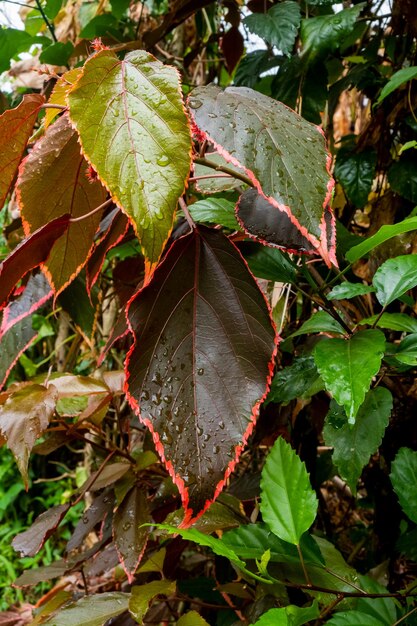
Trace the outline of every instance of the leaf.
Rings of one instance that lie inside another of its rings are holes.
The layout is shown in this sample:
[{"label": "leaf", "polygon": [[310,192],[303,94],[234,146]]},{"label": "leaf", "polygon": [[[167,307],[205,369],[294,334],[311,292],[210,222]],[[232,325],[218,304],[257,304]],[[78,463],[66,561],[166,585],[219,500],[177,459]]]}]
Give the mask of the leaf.
[{"label": "leaf", "polygon": [[185,512],[184,526],[199,517],[220,492],[237,461],[254,426],[259,408],[268,388],[275,351],[275,333],[264,298],[236,248],[220,231],[200,227],[174,243],[155,273],[153,280],[131,300],[128,310],[129,325],[134,335],[134,344],[126,361],[126,376],[128,397],[133,408],[152,433],[157,450],[180,491]]},{"label": "leaf", "polygon": [[390,477],[393,487],[403,511],[413,522],[417,523],[417,452],[403,446],[398,452],[392,464]]},{"label": "leaf", "polygon": [[413,366],[417,366],[417,333],[413,333],[404,337],[400,344],[395,345],[392,353],[396,360],[407,365]]},{"label": "leaf", "polygon": [[375,315],[361,320],[361,325],[367,324],[372,325],[376,322],[377,326],[385,329],[415,333],[417,333],[417,320],[404,313],[383,313],[382,316]]},{"label": "leaf", "polygon": [[81,333],[90,340],[93,336],[97,329],[97,320],[99,312],[99,298],[100,294],[97,286],[93,286],[89,294],[87,291],[86,275],[83,269],[75,278],[60,294],[58,300],[59,304],[70,316],[74,324]]},{"label": "leaf", "polygon": [[39,582],[50,581],[55,578],[62,577],[68,569],[68,564],[62,559],[45,566],[41,566],[25,570],[22,575],[17,578],[13,583],[13,586],[18,587],[37,585]]},{"label": "leaf", "polygon": [[236,207],[236,216],[241,226],[246,233],[267,245],[278,246],[293,252],[304,252],[312,253],[316,250],[292,222],[288,216],[283,212],[279,211],[255,189],[250,189],[242,194]]},{"label": "leaf", "polygon": [[103,626],[109,620],[119,615],[127,610],[130,597],[130,593],[116,592],[107,592],[98,594],[85,596],[76,602],[67,606],[59,611],[53,616],[42,623],[50,626]]},{"label": "leaf", "polygon": [[300,336],[300,335],[318,332],[327,332],[340,334],[344,334],[345,332],[341,325],[325,311],[317,311],[312,315],[310,319],[303,323],[301,327],[295,332],[291,334],[291,337]]},{"label": "leaf", "polygon": [[87,281],[87,290],[90,295],[92,288],[96,282],[106,257],[108,251],[119,244],[126,234],[129,226],[129,222],[125,215],[119,211],[117,211],[112,220],[109,228],[101,241],[94,246],[94,249],[87,263],[86,269]]},{"label": "leaf", "polygon": [[37,40],[23,30],[11,28],[7,28],[1,25],[0,30],[0,73],[1,73],[9,69],[11,59],[21,52],[28,50],[33,43]]},{"label": "leaf", "polygon": [[84,540],[94,529],[98,525],[105,521],[108,514],[112,512],[114,504],[114,497],[112,493],[105,489],[102,493],[95,498],[88,509],[83,513],[82,517],[77,524],[71,537],[66,546],[66,551],[70,552],[75,549],[80,548]]},{"label": "leaf", "polygon": [[150,605],[152,599],[159,595],[170,596],[176,593],[176,582],[167,580],[157,580],[138,586],[131,587],[131,597],[129,601],[129,611],[137,623],[141,625],[143,624],[143,619]]},{"label": "leaf", "polygon": [[208,622],[199,615],[196,611],[192,610],[181,616],[177,623],[177,626],[209,626]]},{"label": "leaf", "polygon": [[417,255],[411,254],[409,255],[404,255],[389,259],[382,264],[375,273],[372,281],[376,291],[376,296],[381,305],[385,307],[392,302],[417,285]]},{"label": "leaf", "polygon": [[54,413],[58,394],[52,384],[49,388],[40,385],[28,383],[20,386],[14,391],[12,391],[4,403],[0,407],[0,433],[6,439],[8,448],[12,451],[21,474],[24,480],[26,488],[28,488],[28,464],[30,453],[36,441],[46,429]]},{"label": "leaf", "polygon": [[[328,169],[330,161],[321,131],[315,126],[307,122],[283,104],[248,88],[230,87],[223,92],[215,85],[195,89],[189,99],[190,112],[198,128],[225,158],[235,166],[243,168],[259,193],[264,196],[281,212],[285,213],[302,234],[317,250],[327,262],[334,257],[334,242],[328,247],[328,232],[333,237],[333,219],[330,215],[329,224],[324,218],[324,210],[329,202],[333,186],[333,182]],[[311,163],[315,165],[312,170]]]},{"label": "leaf", "polygon": [[347,415],[349,424],[354,424],[357,413],[364,400],[370,386],[373,377],[378,373],[385,348],[385,337],[383,333],[375,328],[358,332],[348,339],[341,339],[335,338],[323,340],[315,346],[314,356],[318,370],[324,381],[326,388],[340,405],[344,407]]},{"label": "leaf", "polygon": [[302,397],[320,378],[313,356],[302,356],[295,359],[292,365],[284,368],[276,373],[272,381],[270,391],[268,397],[268,402],[287,403],[294,399]]},{"label": "leaf", "polygon": [[[42,95],[36,94],[24,95],[20,104],[15,109],[7,110],[0,116],[0,170],[1,174],[0,183],[0,208],[2,208],[11,188],[16,173],[28,141],[30,137],[40,109],[45,100]],[[0,59],[5,58],[0,55]]]},{"label": "leaf", "polygon": [[113,520],[113,536],[119,558],[128,578],[129,583],[133,582],[135,572],[142,557],[145,549],[149,533],[149,528],[142,526],[150,521],[150,514],[147,499],[147,493],[143,490],[143,486],[135,485],[125,496],[116,511]]},{"label": "leaf", "polygon": [[46,540],[52,535],[67,512],[70,508],[70,504],[62,504],[51,508],[40,515],[36,519],[29,529],[16,535],[12,542],[12,547],[24,557],[31,556],[35,556],[43,546]]},{"label": "leaf", "polygon": [[[397,616],[397,612],[395,600],[389,597],[371,598],[363,597],[357,598],[356,606],[352,607],[375,618],[382,625],[391,626],[396,620]],[[362,588],[369,593],[379,593],[383,594],[387,592],[387,588],[382,585],[374,579],[369,576],[365,576],[361,575],[359,578]]]},{"label": "leaf", "polygon": [[380,445],[389,422],[393,404],[392,396],[388,389],[382,387],[378,387],[368,392],[363,403],[359,409],[354,426],[350,425],[343,409],[332,400],[329,411],[326,417],[323,434],[326,445],[334,447],[332,459],[339,471],[342,478],[346,480],[353,493],[356,494],[356,485],[364,467]]},{"label": "leaf", "polygon": [[[7,332],[16,324],[32,314],[48,301],[52,294],[49,284],[43,274],[40,272],[30,277],[22,293],[5,307],[3,311],[0,328],[0,341]],[[27,324],[31,329],[31,323]]]},{"label": "leaf", "polygon": [[367,202],[368,196],[371,191],[377,163],[377,154],[375,150],[371,149],[364,150],[361,152],[352,152],[346,149],[341,148],[338,153],[334,172],[336,178],[342,185],[348,199],[352,203],[358,208],[362,208]]},{"label": "leaf", "polygon": [[260,508],[264,521],[279,538],[292,544],[299,545],[302,534],[310,528],[316,516],[318,503],[316,495],[312,488],[305,466],[291,447],[282,437],[278,438],[268,454],[262,473],[261,484],[261,501]]},{"label": "leaf", "polygon": [[344,612],[338,612],[325,623],[329,626],[380,626],[380,621],[376,622],[374,617],[367,614],[363,612],[352,610]]},{"label": "leaf", "polygon": [[323,58],[338,48],[345,38],[352,32],[359,14],[364,7],[364,3],[360,3],[353,7],[340,11],[336,14],[324,15],[302,20],[301,25],[301,39],[303,44],[302,57],[310,62],[312,59]]},{"label": "leaf", "polygon": [[270,51],[262,49],[260,50],[255,50],[245,55],[241,60],[236,70],[234,77],[234,83],[238,86],[244,86],[253,88],[259,80],[262,73],[269,69],[268,64],[270,60]]},{"label": "leaf", "polygon": [[[49,104],[57,104],[61,106],[66,106],[66,99],[69,92],[82,72],[82,68],[78,67],[68,71],[59,77],[53,89],[50,97],[48,101]],[[53,108],[47,108],[45,114],[44,123],[45,131],[56,116],[57,116],[61,110]]]},{"label": "leaf", "polygon": [[401,69],[394,73],[388,82],[384,86],[376,102],[378,106],[385,98],[402,85],[407,82],[417,77],[417,67],[412,66],[405,68]]},{"label": "leaf", "polygon": [[339,300],[348,299],[359,296],[374,292],[375,290],[373,287],[359,283],[351,283],[347,281],[335,286],[327,295],[327,299]]},{"label": "leaf", "polygon": [[[43,226],[48,215],[48,221],[68,213],[73,219],[85,216],[104,202],[106,195],[104,189],[97,181],[91,184],[86,175],[86,163],[80,152],[76,133],[71,127],[66,116],[61,116],[47,131],[43,139],[39,141],[21,166],[17,186],[18,199],[25,231],[27,235]],[[67,230],[52,247],[48,259],[43,268],[57,296],[76,276],[86,262],[92,246],[94,235],[100,222],[100,213],[95,213],[86,219],[70,224]],[[45,193],[45,180],[48,180],[48,193]],[[44,208],[39,212],[39,206]]]},{"label": "leaf", "polygon": [[302,608],[291,604],[285,607],[276,609],[276,608],[271,609],[264,614],[255,622],[254,626],[300,626],[318,618],[320,614],[319,607],[317,601],[314,601],[312,605],[307,607]]},{"label": "leaf", "polygon": [[12,369],[24,351],[34,342],[38,335],[38,331],[32,328],[32,317],[22,319],[2,334],[0,341],[0,389],[3,387]]},{"label": "leaf", "polygon": [[412,231],[417,229],[417,217],[413,217],[404,220],[398,224],[390,225],[385,225],[380,228],[375,235],[367,238],[362,242],[352,247],[345,256],[350,263],[354,263],[379,245],[397,235]]},{"label": "leaf", "polygon": [[290,283],[295,283],[297,276],[297,268],[288,255],[277,249],[257,244],[253,242],[244,242],[240,248],[251,271],[256,277],[279,282]]},{"label": "leaf", "polygon": [[[100,473],[96,472],[86,481],[92,483],[88,490],[97,491],[115,483],[127,473],[131,468],[130,464],[126,462],[118,462],[116,463],[108,464]],[[87,491],[85,483],[83,487],[85,491]]]},{"label": "leaf", "polygon": [[242,34],[237,26],[231,26],[228,30],[222,37],[220,41],[220,48],[223,54],[226,68],[229,74],[232,74],[236,66],[239,62],[244,53],[244,39]]},{"label": "leaf", "polygon": [[193,219],[197,222],[204,223],[219,224],[231,230],[240,230],[240,226],[236,219],[234,209],[235,204],[234,203],[222,198],[206,198],[189,205],[188,209]]},{"label": "leaf", "polygon": [[71,119],[79,134],[84,155],[97,171],[100,179],[107,187],[114,201],[128,216],[131,220],[146,257],[146,273],[148,277],[158,261],[171,230],[177,202],[183,191],[190,168],[191,138],[180,92],[178,72],[173,68],[165,65],[143,50],[128,53],[121,62],[111,51],[103,50],[85,62],[83,73],[68,97]]},{"label": "leaf", "polygon": [[70,42],[62,43],[64,42],[56,42],[43,49],[42,53],[40,55],[39,59],[41,63],[45,63],[54,65],[58,66],[62,66],[67,65],[70,58],[74,50],[74,45]]},{"label": "leaf", "polygon": [[285,0],[280,4],[272,6],[266,13],[254,13],[246,17],[243,22],[247,29],[252,33],[259,36],[271,45],[276,47],[285,55],[290,55],[296,39],[301,20],[300,8],[298,4],[290,0]]},{"label": "leaf", "polygon": [[[227,191],[240,190],[246,187],[245,183],[239,179],[221,172],[220,170],[216,171],[215,167],[212,167],[195,162],[194,165],[194,177],[198,179],[193,182],[200,193],[209,194]],[[237,168],[230,164],[217,152],[205,153],[204,159],[216,166],[228,167],[231,171],[235,171],[240,174],[244,174],[242,168]],[[210,178],[199,178],[203,176]],[[190,205],[190,208],[194,205]]]},{"label": "leaf", "polygon": [[417,158],[415,151],[407,152],[391,165],[387,172],[388,181],[392,190],[415,204],[417,201],[417,176],[416,172]]}]

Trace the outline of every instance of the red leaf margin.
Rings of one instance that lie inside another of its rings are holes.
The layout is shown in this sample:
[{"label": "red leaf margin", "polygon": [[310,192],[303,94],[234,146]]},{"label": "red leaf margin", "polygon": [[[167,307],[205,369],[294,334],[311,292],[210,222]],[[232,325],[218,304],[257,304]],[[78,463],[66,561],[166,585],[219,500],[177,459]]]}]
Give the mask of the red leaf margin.
[{"label": "red leaf margin", "polygon": [[[151,420],[142,417],[139,403],[129,392],[129,370],[130,358],[137,345],[135,333],[130,323],[128,315],[129,309],[134,300],[150,282],[148,282],[132,295],[125,308],[128,330],[134,339],[125,359],[125,373],[124,392],[131,407],[140,420],[148,429],[152,436],[156,451],[174,483],[179,490],[184,510],[184,518],[179,528],[187,528],[191,526],[207,511],[223,490],[230,476],[234,470],[246,445],[249,438],[254,430],[261,406],[268,394],[274,373],[275,360],[280,340],[272,315],[270,304],[262,290],[258,288],[265,301],[269,315],[271,325],[275,332],[274,343],[274,349],[268,364],[268,375],[266,380],[264,394],[253,406],[248,426],[243,434],[241,443],[236,446],[234,458],[227,464],[223,478],[217,485],[212,499],[206,501],[204,507],[196,515],[189,505],[189,493],[184,481],[176,472],[171,461],[166,458],[164,447],[156,430]],[[244,263],[248,272],[258,286],[257,281],[242,254],[235,244],[229,238],[229,243],[233,246]],[[158,266],[162,266],[176,242],[174,241],[168,250],[163,260]],[[189,235],[187,232],[181,239]]]}]

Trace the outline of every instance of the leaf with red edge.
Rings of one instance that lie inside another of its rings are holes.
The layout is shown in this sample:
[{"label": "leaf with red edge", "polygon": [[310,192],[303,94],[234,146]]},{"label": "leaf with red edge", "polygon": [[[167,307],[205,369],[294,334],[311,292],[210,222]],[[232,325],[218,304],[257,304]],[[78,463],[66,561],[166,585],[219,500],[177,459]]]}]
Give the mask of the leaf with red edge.
[{"label": "leaf with red edge", "polygon": [[90,532],[91,533],[98,524],[102,524],[109,513],[111,513],[114,505],[114,495],[112,491],[108,490],[104,490],[100,495],[95,498],[88,509],[84,512],[82,517],[79,521],[66,547],[67,552],[80,548],[84,540]]},{"label": "leaf with red edge", "polygon": [[0,389],[3,387],[12,369],[23,352],[36,340],[38,333],[32,326],[32,318],[30,317],[21,320],[8,329],[2,336],[0,342]]},{"label": "leaf with red edge", "polygon": [[172,228],[177,202],[184,190],[191,163],[191,139],[188,119],[184,110],[177,70],[162,63],[143,50],[128,53],[123,60],[119,60],[114,53],[108,50],[102,50],[85,62],[83,73],[68,96],[71,119],[79,134],[83,152],[109,191],[115,203],[129,216],[143,249],[146,260],[146,272],[148,279],[159,259]]},{"label": "leaf with red edge", "polygon": [[[68,122],[68,118],[65,114],[49,127],[44,137],[39,141],[20,167],[17,188],[17,192],[25,233],[29,234],[46,223],[44,222],[68,213],[73,218],[85,216],[103,203],[107,194],[98,181],[90,183],[86,176],[87,163],[81,154],[76,133]],[[57,295],[74,279],[85,264],[92,248],[94,235],[100,222],[100,211],[83,220],[70,224],[67,230],[55,243],[43,268],[54,291]]]},{"label": "leaf with red edge", "polygon": [[69,215],[62,215],[42,225],[18,245],[0,265],[0,308],[5,305],[8,297],[15,286],[22,277],[30,270],[47,260],[56,241],[61,238],[68,228],[69,222]]},{"label": "leaf with red edge", "polygon": [[16,387],[12,387],[10,394],[0,408],[0,433],[6,439],[7,445],[14,455],[19,470],[24,480],[27,489],[28,487],[28,465],[30,453],[37,439],[41,436],[48,426],[50,419],[54,414],[58,393],[54,386],[46,387],[42,385],[28,383],[24,383]]},{"label": "leaf with red edge", "polygon": [[[66,97],[79,76],[82,72],[82,67],[77,67],[66,72],[61,76],[59,77],[53,89],[47,104],[56,104],[62,106],[66,106]],[[46,130],[55,118],[60,112],[59,108],[47,108],[45,113],[44,126]]]},{"label": "leaf with red edge", "polygon": [[27,142],[30,137],[41,106],[45,101],[44,97],[38,94],[23,95],[23,101],[15,108],[10,110],[6,110],[0,117],[0,208],[2,207],[9,192],[25,149]]},{"label": "leaf with red edge", "polygon": [[147,499],[147,495],[142,486],[136,484],[126,495],[114,514],[113,523],[113,536],[120,562],[125,570],[129,583],[133,582],[135,572],[142,557],[147,543],[149,532],[149,527],[142,525],[147,524],[151,521]]},{"label": "leaf with red edge", "polygon": [[10,328],[23,319],[33,313],[43,305],[52,295],[52,291],[45,277],[42,273],[38,273],[30,277],[22,293],[15,299],[11,301],[3,311],[0,329],[0,340]]},{"label": "leaf with red edge", "polygon": [[286,213],[279,211],[262,195],[255,189],[250,189],[241,195],[236,208],[236,216],[240,224],[247,234],[267,245],[281,247],[296,252],[314,253],[315,249],[312,245],[301,233],[291,221]]},{"label": "leaf with red edge", "polygon": [[23,556],[34,556],[41,549],[45,542],[53,533],[69,509],[71,504],[66,504],[53,507],[40,515],[36,519],[29,529],[17,535],[12,542],[12,547]]},{"label": "leaf with red edge", "polygon": [[134,343],[126,361],[127,392],[131,405],[152,433],[157,450],[180,491],[185,512],[184,525],[188,525],[197,519],[217,497],[235,466],[253,428],[260,405],[268,390],[272,372],[277,340],[266,302],[236,247],[219,231],[199,227],[190,234],[176,241],[155,273],[152,281],[133,297],[128,308],[129,323],[134,336]]},{"label": "leaf with red edge", "polygon": [[282,103],[246,87],[230,87],[223,91],[218,86],[211,85],[194,89],[188,102],[200,138],[204,137],[214,144],[219,153],[235,166],[243,168],[259,193],[267,198],[276,209],[286,214],[292,223],[323,257],[327,264],[336,263],[334,244],[334,218],[326,219],[324,214],[330,200],[334,182],[329,170],[331,158],[326,148],[325,140],[320,128],[308,122]]}]

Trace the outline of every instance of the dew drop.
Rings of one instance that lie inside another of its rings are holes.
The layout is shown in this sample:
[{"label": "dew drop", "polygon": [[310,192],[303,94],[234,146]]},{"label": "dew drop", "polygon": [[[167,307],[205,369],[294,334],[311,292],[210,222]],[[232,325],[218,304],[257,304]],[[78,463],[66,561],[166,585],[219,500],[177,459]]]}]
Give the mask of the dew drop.
[{"label": "dew drop", "polygon": [[164,167],[168,165],[170,161],[169,157],[167,155],[163,154],[157,160],[157,164],[162,167]]},{"label": "dew drop", "polygon": [[204,374],[204,368],[198,368],[197,373],[200,377],[201,376]]},{"label": "dew drop", "polygon": [[198,109],[199,108],[203,105],[202,101],[201,101],[197,99],[191,99],[190,98],[189,103],[190,108],[194,109]]}]

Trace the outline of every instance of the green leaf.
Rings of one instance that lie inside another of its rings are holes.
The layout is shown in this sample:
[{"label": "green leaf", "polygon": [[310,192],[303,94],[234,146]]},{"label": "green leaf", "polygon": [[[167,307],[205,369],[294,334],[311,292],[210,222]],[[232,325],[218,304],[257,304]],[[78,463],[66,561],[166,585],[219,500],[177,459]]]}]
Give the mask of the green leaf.
[{"label": "green leaf", "polygon": [[209,626],[208,622],[204,619],[195,611],[190,611],[185,614],[181,616],[177,622],[177,626]]},{"label": "green leaf", "polygon": [[118,26],[118,20],[114,15],[106,13],[108,14],[95,15],[82,29],[79,36],[86,39],[90,39],[102,36],[108,36],[109,33],[117,36],[118,32],[117,28]]},{"label": "green leaf", "polygon": [[74,49],[74,45],[70,42],[64,43],[60,42],[56,42],[45,48],[40,55],[39,59],[41,63],[46,63],[59,66],[67,65],[69,59]]},{"label": "green leaf", "polygon": [[251,271],[256,277],[277,282],[292,283],[296,283],[297,273],[297,268],[287,255],[278,249],[262,245],[252,242],[245,242],[240,249],[244,256],[248,264]]},{"label": "green leaf", "polygon": [[[371,598],[365,596],[357,599],[356,605],[352,607],[375,618],[380,625],[391,626],[395,623],[397,616],[396,603],[394,599],[389,597]],[[360,575],[359,579],[362,588],[369,593],[378,593],[382,594],[387,593],[387,588],[369,576]]]},{"label": "green leaf", "polygon": [[392,347],[395,349],[389,354],[394,356],[397,360],[404,364],[411,366],[417,366],[417,334],[413,333],[403,338],[403,339],[400,343]]},{"label": "green leaf", "polygon": [[375,290],[373,287],[359,283],[351,283],[346,281],[334,287],[327,295],[327,299],[339,300],[348,299],[359,296],[374,292]]},{"label": "green leaf", "polygon": [[129,601],[129,611],[137,623],[141,625],[152,600],[154,598],[159,595],[170,596],[176,593],[176,582],[167,580],[157,580],[145,584],[131,587],[131,597]]},{"label": "green leaf", "polygon": [[62,609],[52,617],[43,622],[49,626],[103,626],[108,620],[119,615],[127,610],[130,596],[128,593],[116,592],[109,592],[95,595],[89,595],[82,598],[76,602]]},{"label": "green leaf", "polygon": [[11,59],[17,55],[17,54],[28,50],[34,41],[34,38],[26,32],[18,29],[8,28],[2,26],[0,29],[0,73],[9,69]]},{"label": "green leaf", "polygon": [[323,434],[326,445],[334,447],[332,459],[339,471],[342,478],[346,481],[355,495],[357,482],[364,466],[368,463],[370,456],[375,453],[381,443],[385,430],[388,425],[393,404],[392,395],[386,388],[378,387],[368,392],[363,403],[360,407],[353,427],[349,424],[344,410],[333,399],[326,417]]},{"label": "green leaf", "polygon": [[[214,84],[193,90],[188,102],[193,120],[203,135],[217,146],[223,146],[222,155],[236,166],[242,167],[253,182],[258,192],[262,193],[278,212],[284,213],[327,262],[333,254],[333,246],[327,244],[332,240],[333,224],[332,218],[323,221],[324,207],[328,204],[330,190],[333,184],[328,168],[328,155],[323,136],[317,127],[303,119],[283,104],[265,95],[245,87],[230,87],[223,91]],[[310,164],[315,163],[314,171]],[[327,225],[323,230],[324,221]]]},{"label": "green leaf", "polygon": [[377,154],[375,150],[371,149],[364,150],[361,152],[354,152],[341,148],[337,155],[335,170],[335,176],[342,185],[346,193],[347,199],[358,208],[362,208],[366,203],[371,190],[376,168],[377,160]]},{"label": "green leaf", "polygon": [[390,478],[395,492],[397,496],[403,511],[413,522],[417,523],[417,452],[403,446],[398,452],[392,464]]},{"label": "green leaf", "polygon": [[392,190],[415,204],[417,200],[417,152],[413,151],[404,153],[400,158],[391,165],[387,173],[388,181]]},{"label": "green leaf", "polygon": [[295,332],[290,335],[292,337],[300,336],[300,335],[319,332],[327,332],[340,334],[344,334],[345,332],[343,328],[330,314],[325,311],[318,311],[312,315],[310,319],[303,323],[301,327]]},{"label": "green leaf", "polygon": [[376,290],[376,296],[381,305],[385,307],[392,302],[417,285],[417,254],[409,254],[389,259],[380,266],[374,275],[372,282]]},{"label": "green leaf", "polygon": [[345,258],[352,264],[364,256],[379,245],[397,235],[412,231],[417,229],[417,217],[412,217],[402,221],[398,224],[392,225],[384,225],[378,230],[376,234],[366,239],[362,242],[350,248]]},{"label": "green leaf", "polygon": [[222,198],[208,198],[197,201],[188,207],[190,213],[192,217],[196,222],[205,223],[218,224],[223,226],[232,230],[241,230],[240,226],[236,219],[234,210],[235,204],[234,203]]},{"label": "green leaf", "polygon": [[324,15],[302,20],[301,25],[301,38],[303,45],[302,57],[306,58],[310,61],[313,58],[324,57],[338,48],[343,41],[352,31],[355,25],[360,12],[364,8],[365,4],[361,3],[353,7],[342,11],[336,14]]},{"label": "green leaf", "polygon": [[354,424],[359,408],[362,404],[369,389],[372,379],[379,370],[385,347],[385,337],[383,333],[376,329],[360,331],[348,339],[324,339],[315,346],[314,356],[318,370],[324,381],[326,388],[340,405],[344,407],[350,424]]},{"label": "green leaf", "polygon": [[375,322],[378,327],[390,330],[401,331],[413,333],[417,333],[417,320],[404,313],[383,313],[381,317],[375,315],[361,320],[361,325],[367,324],[372,326]]},{"label": "green leaf", "polygon": [[293,48],[300,24],[301,19],[300,8],[298,3],[289,0],[285,0],[281,4],[275,5],[269,9],[266,13],[254,13],[245,18],[243,22],[250,32],[258,36],[267,41],[270,45],[275,46],[285,55],[289,55]]},{"label": "green leaf", "polygon": [[95,169],[116,203],[130,217],[147,259],[146,270],[148,277],[158,261],[171,230],[178,198],[182,194],[190,168],[191,140],[188,121],[184,111],[179,85],[179,77],[175,69],[163,64],[144,51],[130,52],[121,62],[111,51],[103,50],[85,62],[83,74],[69,94],[70,117],[79,134],[83,152]]},{"label": "green leaf", "polygon": [[381,625],[380,621],[376,622],[374,617],[363,612],[352,610],[345,612],[338,612],[331,618],[325,623],[329,626],[379,626]]},{"label": "green leaf", "polygon": [[302,356],[295,359],[292,365],[285,368],[277,372],[272,381],[270,391],[266,401],[270,402],[286,403],[292,400],[303,396],[320,378],[313,356]]},{"label": "green leaf", "polygon": [[283,608],[271,609],[264,614],[255,622],[254,626],[300,626],[318,618],[320,613],[319,607],[316,599],[311,606],[302,608],[294,605],[289,605]]},{"label": "green leaf", "polygon": [[63,0],[47,0],[44,7],[44,11],[46,15],[50,20],[54,20],[56,16],[57,16],[62,6],[63,2]]},{"label": "green leaf", "polygon": [[128,9],[130,5],[130,0],[111,0],[111,4],[112,14],[116,16],[119,20],[125,16]]},{"label": "green leaf", "polygon": [[295,545],[299,545],[301,536],[312,524],[316,516],[318,503],[316,495],[312,488],[305,466],[292,448],[283,438],[279,436],[268,455],[262,472],[261,485],[261,503],[260,508],[264,521],[279,538]]},{"label": "green leaf", "polygon": [[[269,69],[270,54],[268,50],[262,50],[257,50],[250,52],[242,58],[235,72],[234,81],[237,86],[244,86],[253,88],[259,80],[262,73]],[[277,63],[273,59],[272,62]]]},{"label": "green leaf", "polygon": [[394,73],[388,82],[384,86],[376,102],[377,106],[389,95],[399,87],[405,83],[417,77],[417,67],[412,66],[410,67],[404,68]]},{"label": "green leaf", "polygon": [[48,388],[41,385],[27,383],[20,386],[8,396],[4,403],[0,407],[0,434],[6,439],[7,445],[13,454],[26,486],[28,488],[28,465],[30,453],[36,441],[46,429],[54,413],[58,394],[56,389],[52,384]]}]

